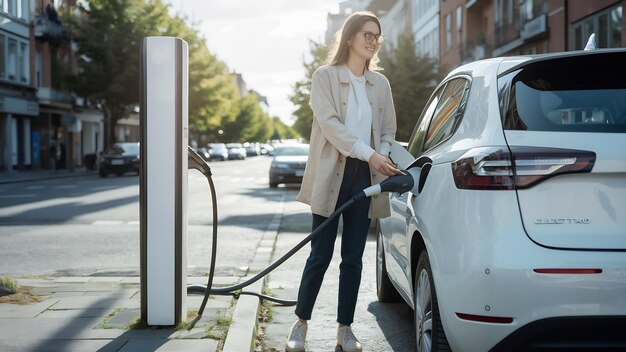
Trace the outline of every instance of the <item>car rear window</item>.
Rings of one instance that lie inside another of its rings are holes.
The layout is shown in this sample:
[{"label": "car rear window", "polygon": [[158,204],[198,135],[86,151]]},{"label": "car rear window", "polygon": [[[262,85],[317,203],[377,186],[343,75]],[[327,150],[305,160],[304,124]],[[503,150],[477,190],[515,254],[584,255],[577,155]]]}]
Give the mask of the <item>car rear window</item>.
[{"label": "car rear window", "polygon": [[553,59],[532,63],[511,74],[510,89],[508,96],[508,106],[503,115],[503,125],[505,129],[512,130],[591,132],[626,133],[626,53],[622,52],[591,54],[557,59]]}]

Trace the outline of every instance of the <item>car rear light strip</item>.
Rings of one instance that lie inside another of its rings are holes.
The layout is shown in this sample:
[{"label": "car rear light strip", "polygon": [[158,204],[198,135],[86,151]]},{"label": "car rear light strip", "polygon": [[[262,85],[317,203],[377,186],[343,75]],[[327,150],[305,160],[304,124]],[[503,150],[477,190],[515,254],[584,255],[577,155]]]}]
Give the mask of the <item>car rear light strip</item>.
[{"label": "car rear light strip", "polygon": [[565,268],[544,268],[540,269],[534,269],[533,271],[537,273],[544,274],[597,274],[602,273],[602,269],[592,268],[594,269],[585,269]]},{"label": "car rear light strip", "polygon": [[475,321],[479,322],[492,323],[505,324],[509,324],[513,322],[513,318],[509,317],[502,317],[488,316],[469,314],[456,312],[457,317],[464,320]]},{"label": "car rear light strip", "polygon": [[535,147],[524,147],[518,146],[509,148],[504,146],[472,148],[456,161],[452,163],[453,177],[458,189],[501,190],[525,189],[554,176],[569,173],[582,173],[591,172],[596,156],[594,152],[576,150]]}]

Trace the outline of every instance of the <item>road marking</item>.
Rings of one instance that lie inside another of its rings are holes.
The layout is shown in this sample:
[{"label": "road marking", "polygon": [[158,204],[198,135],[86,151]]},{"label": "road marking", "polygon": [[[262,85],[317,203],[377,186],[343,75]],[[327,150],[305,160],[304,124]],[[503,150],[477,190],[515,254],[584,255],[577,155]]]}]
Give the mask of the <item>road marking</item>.
[{"label": "road marking", "polygon": [[96,221],[92,222],[92,225],[120,225],[125,223],[124,221],[110,220],[98,220],[100,221]]},{"label": "road marking", "polygon": [[0,198],[29,198],[36,197],[36,195],[32,194],[20,194],[18,195],[0,195]]}]

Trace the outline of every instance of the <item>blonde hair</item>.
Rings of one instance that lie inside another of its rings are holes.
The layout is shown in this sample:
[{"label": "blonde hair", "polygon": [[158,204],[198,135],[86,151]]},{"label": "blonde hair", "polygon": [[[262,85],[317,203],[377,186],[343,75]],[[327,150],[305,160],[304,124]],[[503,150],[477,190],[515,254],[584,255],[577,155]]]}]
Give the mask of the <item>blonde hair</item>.
[{"label": "blonde hair", "polygon": [[[335,66],[347,63],[349,54],[349,47],[348,43],[363,27],[368,22],[374,22],[378,27],[381,35],[382,31],[380,21],[376,15],[368,11],[360,11],[352,14],[347,18],[342,27],[341,31],[337,32],[329,51],[328,62],[331,65]],[[365,69],[372,70],[380,70],[381,68],[377,65],[379,61],[378,50],[373,57],[366,61]]]}]

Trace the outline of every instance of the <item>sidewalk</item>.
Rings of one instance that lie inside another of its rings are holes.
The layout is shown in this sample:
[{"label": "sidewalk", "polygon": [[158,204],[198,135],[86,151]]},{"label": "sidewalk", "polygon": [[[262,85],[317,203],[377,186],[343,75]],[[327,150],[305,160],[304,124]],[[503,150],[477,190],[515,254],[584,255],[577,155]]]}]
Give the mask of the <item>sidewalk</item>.
[{"label": "sidewalk", "polygon": [[[30,293],[39,297],[40,301],[27,304],[0,303],[0,352],[11,351],[118,351],[216,351],[235,352],[254,351],[260,302],[257,297],[245,295],[236,300],[229,296],[211,296],[202,317],[193,329],[187,330],[184,323],[176,327],[149,327],[140,322],[139,277],[29,277],[25,278],[15,278],[22,287],[29,289]],[[283,202],[262,236],[247,274],[251,276],[266,267],[270,262],[284,208]],[[0,184],[23,182],[34,180],[97,175],[97,171],[78,169],[72,172],[66,170],[52,171],[32,171],[0,173]],[[190,322],[197,313],[203,298],[201,294],[191,294],[186,297]],[[243,281],[246,277],[214,277],[214,287],[225,286]],[[265,280],[260,280],[245,289],[247,291],[261,293]],[[189,277],[188,284],[206,284],[207,277]]]},{"label": "sidewalk", "polygon": [[52,170],[34,170],[18,171],[0,172],[0,184],[4,184],[24,182],[39,180],[59,178],[77,177],[93,175],[97,175],[97,170],[89,170],[83,167],[79,167],[70,172],[68,169]]}]

